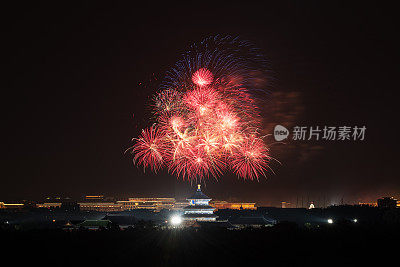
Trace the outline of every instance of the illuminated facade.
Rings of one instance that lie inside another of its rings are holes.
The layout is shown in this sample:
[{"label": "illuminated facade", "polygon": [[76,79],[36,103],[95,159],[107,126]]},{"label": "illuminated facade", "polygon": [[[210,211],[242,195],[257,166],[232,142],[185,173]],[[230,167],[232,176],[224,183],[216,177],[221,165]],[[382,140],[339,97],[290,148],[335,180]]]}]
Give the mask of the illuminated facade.
[{"label": "illuminated facade", "polygon": [[123,210],[145,209],[156,211],[159,211],[163,209],[173,209],[175,205],[175,199],[173,198],[130,198],[126,201],[117,201],[117,203],[121,205]]},{"label": "illuminated facade", "polygon": [[191,222],[198,221],[215,221],[217,216],[214,213],[215,208],[209,205],[211,198],[202,193],[200,185],[198,185],[198,188],[194,195],[186,199],[189,201],[189,205],[184,208],[184,212],[183,217],[185,221],[193,221]]},{"label": "illuminated facade", "polygon": [[118,203],[110,202],[81,202],[83,203],[78,203],[80,207],[80,210],[87,211],[92,211],[109,212],[122,211],[122,205]]},{"label": "illuminated facade", "polygon": [[[111,198],[106,198],[101,195],[90,195],[85,197],[83,201],[78,203],[80,210],[87,211],[112,212],[124,211],[138,209],[144,209],[156,211],[159,211],[163,209],[182,209],[183,203],[175,202],[175,198],[130,198],[124,201],[112,201]],[[60,208],[63,202],[53,201],[55,202],[48,202],[37,204],[36,203],[36,207],[41,208]],[[3,204],[0,208],[6,208]],[[186,202],[183,206],[187,206]]]},{"label": "illuminated facade", "polygon": [[48,202],[50,203],[44,203],[36,204],[36,207],[39,208],[49,208],[47,209],[56,208],[60,208],[62,203],[60,202],[50,202],[52,203]]},{"label": "illuminated facade", "polygon": [[0,202],[0,209],[22,209],[24,206],[24,204],[14,204],[16,203],[10,204],[2,202]]},{"label": "illuminated facade", "polygon": [[214,207],[216,210],[221,209],[225,209],[244,210],[242,209],[256,210],[255,203],[245,202],[236,202],[218,201],[210,201],[210,206]]},{"label": "illuminated facade", "polygon": [[99,202],[97,201],[102,201],[104,200],[104,196],[102,195],[86,195],[85,198],[86,201],[91,201],[95,202],[93,201]]}]

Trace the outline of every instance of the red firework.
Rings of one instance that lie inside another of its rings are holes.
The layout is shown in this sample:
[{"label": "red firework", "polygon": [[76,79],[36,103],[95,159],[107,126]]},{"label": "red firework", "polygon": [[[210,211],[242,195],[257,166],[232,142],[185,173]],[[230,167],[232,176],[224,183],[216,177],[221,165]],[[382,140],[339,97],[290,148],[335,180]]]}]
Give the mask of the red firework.
[{"label": "red firework", "polygon": [[245,141],[240,147],[232,161],[231,169],[239,176],[244,178],[252,180],[256,178],[258,180],[260,174],[264,175],[267,170],[270,157],[269,156],[269,150],[265,146],[263,141],[259,139],[254,138]]},{"label": "red firework", "polygon": [[212,83],[213,79],[213,74],[209,70],[205,68],[202,68],[198,70],[193,74],[192,79],[193,83],[201,87],[206,86]]},{"label": "red firework", "polygon": [[134,160],[136,162],[144,167],[144,170],[149,167],[155,172],[162,167],[164,161],[163,156],[164,147],[165,145],[163,141],[164,136],[159,130],[151,126],[150,128],[142,130],[141,137],[137,139],[137,143],[133,146],[133,152],[135,153]]},{"label": "red firework", "polygon": [[258,179],[260,175],[265,175],[269,161],[269,151],[262,139],[258,136],[259,116],[257,107],[254,100],[240,82],[234,84],[234,79],[230,79],[228,83],[214,81],[214,75],[206,67],[193,72],[191,82],[186,85],[184,92],[171,88],[161,92],[155,99],[157,121],[156,125],[144,130],[133,147],[134,161],[138,164],[156,171],[164,166],[172,173],[184,179],[203,179],[212,176],[217,177],[229,168],[237,175],[245,179]]}]

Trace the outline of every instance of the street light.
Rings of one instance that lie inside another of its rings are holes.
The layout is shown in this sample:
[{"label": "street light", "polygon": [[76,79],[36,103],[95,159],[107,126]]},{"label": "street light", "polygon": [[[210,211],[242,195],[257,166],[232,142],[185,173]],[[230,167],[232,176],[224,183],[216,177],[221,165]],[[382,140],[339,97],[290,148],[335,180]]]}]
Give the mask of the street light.
[{"label": "street light", "polygon": [[175,215],[171,217],[170,221],[172,225],[177,226],[181,224],[182,222],[182,218],[180,217],[181,216]]},{"label": "street light", "polygon": [[329,224],[333,224],[333,220],[329,218],[327,221]]}]

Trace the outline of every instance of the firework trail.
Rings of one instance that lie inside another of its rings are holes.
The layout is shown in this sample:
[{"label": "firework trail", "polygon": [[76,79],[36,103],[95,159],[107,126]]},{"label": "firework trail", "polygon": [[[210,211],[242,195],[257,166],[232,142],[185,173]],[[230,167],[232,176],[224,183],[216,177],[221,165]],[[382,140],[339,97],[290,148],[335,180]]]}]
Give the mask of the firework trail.
[{"label": "firework trail", "polygon": [[201,180],[212,176],[217,177],[226,171],[230,171],[245,179],[258,179],[261,174],[265,176],[270,161],[269,150],[260,136],[259,130],[261,122],[259,109],[257,104],[261,94],[265,93],[265,62],[256,49],[246,42],[233,37],[210,37],[191,47],[168,73],[160,86],[160,90],[154,98],[154,113],[156,121],[150,128],[143,130],[141,135],[131,149],[135,163],[155,172],[161,168],[165,168],[170,172],[183,179],[196,180]]}]

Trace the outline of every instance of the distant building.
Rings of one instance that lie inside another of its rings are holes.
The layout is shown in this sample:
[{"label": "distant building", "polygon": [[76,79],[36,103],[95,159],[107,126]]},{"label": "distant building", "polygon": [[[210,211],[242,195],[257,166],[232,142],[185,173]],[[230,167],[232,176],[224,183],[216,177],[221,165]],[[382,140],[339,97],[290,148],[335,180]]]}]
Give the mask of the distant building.
[{"label": "distant building", "polygon": [[20,209],[24,208],[24,204],[16,203],[8,203],[0,202],[0,209]]},{"label": "distant building", "polygon": [[[53,209],[57,208],[70,209],[77,209],[77,202],[69,198],[64,198],[57,196],[55,197],[46,197],[43,203],[36,203],[36,208],[42,208]],[[64,202],[64,206],[63,204]]]},{"label": "distant building", "polygon": [[205,221],[215,221],[217,216],[214,213],[215,208],[209,205],[211,198],[202,193],[200,184],[198,188],[194,195],[186,199],[189,201],[189,205],[184,208],[184,212],[183,217],[186,222]]},{"label": "distant building", "polygon": [[85,197],[85,201],[89,201],[96,202],[103,201],[104,199],[104,195],[86,195]]},{"label": "distant building", "polygon": [[50,209],[55,208],[61,208],[61,204],[63,203],[60,202],[46,202],[44,203],[40,203],[36,204],[36,207],[39,208],[46,208]]},{"label": "distant building", "polygon": [[88,211],[110,212],[122,211],[123,209],[121,204],[120,203],[108,202],[80,202],[79,205],[81,210]]},{"label": "distant building", "polygon": [[117,201],[117,203],[122,205],[122,210],[146,209],[152,210],[155,211],[159,211],[163,209],[173,209],[175,204],[175,199],[173,198],[130,198],[126,201]]},{"label": "distant building", "polygon": [[210,206],[214,207],[216,210],[221,209],[225,209],[244,210],[242,209],[256,210],[255,203],[245,202],[236,202],[218,201],[210,201]]},{"label": "distant building", "polygon": [[289,208],[291,205],[291,203],[289,202],[282,201],[281,204],[281,208]]},{"label": "distant building", "polygon": [[61,204],[62,198],[63,197],[57,196],[54,197],[50,196],[48,197],[46,197],[45,202],[50,203],[56,203],[60,202]]},{"label": "distant building", "polygon": [[377,207],[378,206],[376,202],[359,202],[358,205],[363,206]]},{"label": "distant building", "polygon": [[68,222],[62,226],[62,229],[65,231],[72,231],[77,229],[77,226],[73,225],[70,221],[66,221]]},{"label": "distant building", "polygon": [[87,195],[84,197],[84,201],[80,202],[79,205],[81,210],[86,211],[110,212],[115,212],[122,211],[123,209],[121,204],[119,203],[115,203],[112,198],[109,197],[105,198],[104,195]]},{"label": "distant building", "polygon": [[377,204],[379,208],[396,208],[397,206],[397,200],[392,197],[384,197],[382,198],[377,200]]}]

